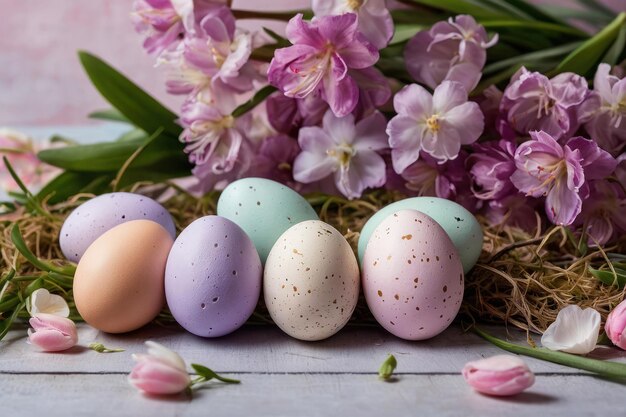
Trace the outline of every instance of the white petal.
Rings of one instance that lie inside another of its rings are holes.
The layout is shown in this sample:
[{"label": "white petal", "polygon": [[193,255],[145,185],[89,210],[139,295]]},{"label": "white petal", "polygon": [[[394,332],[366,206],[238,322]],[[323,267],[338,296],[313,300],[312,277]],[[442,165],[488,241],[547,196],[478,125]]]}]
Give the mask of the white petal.
[{"label": "white petal", "polygon": [[148,355],[155,357],[168,364],[182,371],[186,372],[186,366],[184,361],[179,354],[154,341],[146,341],[145,343],[148,347]]},{"label": "white petal", "polygon": [[51,314],[62,317],[68,317],[70,312],[68,305],[64,298],[59,295],[54,294],[50,294],[48,290],[43,288],[41,288],[34,291],[29,298],[26,305],[28,313],[32,316],[41,313]]},{"label": "white petal", "polygon": [[556,319],[548,328],[543,335],[541,341],[542,345],[548,349],[577,354],[586,354],[594,350],[597,343],[601,321],[601,316],[597,311],[591,308],[582,309],[576,305],[570,305],[560,310]]}]

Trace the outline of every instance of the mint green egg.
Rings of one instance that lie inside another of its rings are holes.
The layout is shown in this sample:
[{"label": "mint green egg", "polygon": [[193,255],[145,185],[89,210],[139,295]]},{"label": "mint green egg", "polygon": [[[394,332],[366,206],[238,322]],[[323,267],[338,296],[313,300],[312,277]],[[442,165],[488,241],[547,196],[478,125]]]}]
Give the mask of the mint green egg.
[{"label": "mint green egg", "polygon": [[470,212],[460,205],[450,200],[434,197],[414,197],[395,202],[381,209],[370,218],[362,229],[358,243],[358,249],[359,259],[362,261],[367,244],[374,230],[385,218],[400,210],[411,209],[419,211],[434,219],[447,233],[458,251],[465,274],[475,265],[482,250],[483,236],[482,230],[476,219]]},{"label": "mint green egg", "polygon": [[318,215],[309,203],[299,194],[287,186],[271,180],[260,178],[245,178],[236,181],[227,186],[222,192],[217,205],[217,215],[227,218],[243,229],[251,239],[255,246],[263,263],[264,263],[273,245],[282,234],[293,225],[308,220],[319,220]]}]

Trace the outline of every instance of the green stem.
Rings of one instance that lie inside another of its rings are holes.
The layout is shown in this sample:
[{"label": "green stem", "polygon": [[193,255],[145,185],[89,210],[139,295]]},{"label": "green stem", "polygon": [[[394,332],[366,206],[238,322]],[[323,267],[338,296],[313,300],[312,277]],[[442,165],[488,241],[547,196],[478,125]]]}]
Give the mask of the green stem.
[{"label": "green stem", "polygon": [[0,333],[0,340],[2,340],[6,335],[12,326],[13,320],[14,322],[21,310],[23,310],[25,306],[25,302],[21,302],[15,309],[9,318],[4,321],[4,327]]},{"label": "green stem", "polygon": [[562,352],[554,351],[544,348],[535,348],[514,344],[495,337],[481,330],[477,327],[473,327],[473,331],[480,336],[491,343],[500,348],[507,351],[574,368],[588,371],[606,377],[623,379],[626,378],[626,364],[587,358]]},{"label": "green stem", "polygon": [[50,263],[41,260],[32,253],[26,244],[22,236],[19,226],[16,223],[11,230],[11,238],[15,247],[32,265],[41,270],[49,272],[55,272],[67,276],[71,272],[72,276],[75,271],[75,267],[71,266],[63,267],[58,267]]}]

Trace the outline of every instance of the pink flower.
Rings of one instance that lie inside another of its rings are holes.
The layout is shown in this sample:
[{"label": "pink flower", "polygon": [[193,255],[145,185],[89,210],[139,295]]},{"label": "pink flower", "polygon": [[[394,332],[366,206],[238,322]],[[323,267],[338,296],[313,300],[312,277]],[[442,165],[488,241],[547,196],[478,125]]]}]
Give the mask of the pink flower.
[{"label": "pink flower", "polygon": [[371,67],[378,59],[378,53],[375,47],[368,42],[362,34],[357,31],[357,16],[351,12],[336,16],[325,16],[307,23],[302,20],[302,14],[297,15],[289,21],[286,30],[287,37],[293,45],[289,47],[276,50],[268,70],[269,83],[280,89],[287,97],[303,98],[318,91],[337,117],[342,117],[352,112],[357,104],[359,94],[357,84],[348,73],[348,69],[361,69]]},{"label": "pink flower", "polygon": [[187,99],[183,105],[181,111],[180,123],[185,128],[180,137],[181,141],[186,143],[185,150],[189,155],[190,161],[197,165],[207,165],[216,175],[232,170],[244,138],[241,132],[246,130],[244,125],[248,118],[244,117],[235,119],[231,114],[235,107],[234,97],[226,92],[221,93],[205,91]]},{"label": "pink flower", "polygon": [[626,78],[622,79],[609,74],[611,67],[607,64],[600,64],[594,77],[594,89],[578,110],[578,116],[581,123],[585,123],[585,128],[590,136],[594,140],[604,149],[614,154],[620,153],[626,143]]},{"label": "pink flower", "polygon": [[0,128],[0,165],[2,168],[0,171],[0,195],[2,191],[18,191],[19,188],[5,167],[2,161],[2,156],[6,156],[9,162],[23,183],[28,187],[31,192],[36,192],[61,171],[57,168],[53,167],[42,162],[37,158],[38,149],[26,135],[16,131],[4,128]]},{"label": "pink flower", "polygon": [[323,127],[304,127],[300,129],[298,141],[303,151],[295,158],[293,173],[295,180],[304,183],[311,183],[334,175],[336,186],[343,195],[350,199],[360,197],[364,189],[372,187],[381,187],[385,182],[385,163],[382,157],[376,152],[387,148],[387,137],[384,131],[386,119],[378,111],[356,123],[353,115],[349,115],[341,118],[337,117],[329,110],[325,115],[323,121]]},{"label": "pink flower", "polygon": [[605,332],[614,345],[626,350],[626,300],[619,304],[610,312],[605,325]]},{"label": "pink flower", "polygon": [[434,89],[445,80],[456,81],[462,84],[468,92],[475,88],[481,77],[481,73],[486,61],[486,49],[494,45],[498,39],[497,35],[489,40],[485,29],[480,25],[470,15],[460,15],[445,21],[437,22],[429,31],[421,31],[412,38],[407,44],[404,51],[404,56],[408,71],[415,80]]},{"label": "pink flower", "polygon": [[484,394],[498,396],[509,396],[518,394],[532,386],[535,380],[534,375],[522,359],[516,356],[508,355],[498,355],[495,356],[467,363],[463,369],[462,374],[466,381],[470,385],[477,391]]},{"label": "pink flower", "polygon": [[510,83],[505,90],[500,109],[509,125],[517,132],[525,135],[534,130],[542,130],[556,139],[566,138],[576,131],[578,124],[576,116],[576,109],[583,101],[588,94],[587,83],[584,77],[571,73],[562,73],[551,79],[538,72],[531,72],[522,67],[512,78]]},{"label": "pink flower", "polygon": [[381,49],[387,46],[393,35],[394,29],[393,21],[391,15],[385,5],[385,0],[312,0],[312,10],[317,17],[332,15],[340,15],[346,13],[356,13],[358,17],[358,29],[376,48]]},{"label": "pink flower", "polygon": [[504,197],[517,192],[510,180],[511,176],[516,169],[514,158],[516,148],[514,142],[501,139],[503,140],[486,142],[473,145],[474,151],[469,157],[467,161],[470,174],[473,180],[473,184],[472,189],[475,196],[482,200],[500,199]]},{"label": "pink flower", "polygon": [[186,365],[182,358],[176,353],[153,341],[147,341],[148,351],[148,355],[133,355],[133,358],[137,363],[133,368],[129,376],[129,383],[147,394],[159,395],[180,393],[189,387],[191,383],[190,377],[186,370]]},{"label": "pink flower", "polygon": [[515,155],[516,170],[511,177],[513,184],[522,192],[529,196],[535,197],[546,196],[545,210],[550,221],[559,225],[571,225],[581,211],[583,199],[587,197],[589,192],[585,182],[592,179],[601,179],[612,173],[616,165],[616,161],[607,152],[600,149],[594,142],[580,137],[572,138],[563,147],[545,131],[530,132],[532,140],[522,143],[518,148]]},{"label": "pink flower", "polygon": [[78,339],[76,327],[73,321],[67,318],[51,314],[41,313],[37,313],[28,321],[33,328],[28,330],[29,342],[37,346],[42,350],[48,352],[53,352],[66,350],[76,345]]},{"label": "pink flower", "polygon": [[349,74],[357,84],[359,88],[359,98],[358,103],[353,113],[359,118],[365,117],[373,112],[379,107],[385,105],[390,99],[392,94],[389,82],[385,76],[380,71],[374,67],[357,70],[350,70]]},{"label": "pink flower", "polygon": [[441,162],[457,158],[462,144],[469,144],[475,142],[483,131],[484,124],[483,117],[478,105],[473,102],[468,102],[467,92],[461,84],[454,82],[446,81],[437,87],[432,95],[424,88],[416,84],[406,86],[394,96],[394,108],[398,114],[390,121],[387,127],[392,154],[393,165],[396,172],[401,173],[410,165],[418,160],[420,151],[424,151]]},{"label": "pink flower", "polygon": [[573,224],[582,227],[583,231],[587,233],[588,237],[587,242],[589,246],[593,246],[604,245],[615,238],[619,238],[626,230],[626,219],[623,215],[626,209],[626,196],[623,189],[619,184],[606,180],[595,180],[589,183],[590,194],[588,198],[583,201],[581,213]]}]

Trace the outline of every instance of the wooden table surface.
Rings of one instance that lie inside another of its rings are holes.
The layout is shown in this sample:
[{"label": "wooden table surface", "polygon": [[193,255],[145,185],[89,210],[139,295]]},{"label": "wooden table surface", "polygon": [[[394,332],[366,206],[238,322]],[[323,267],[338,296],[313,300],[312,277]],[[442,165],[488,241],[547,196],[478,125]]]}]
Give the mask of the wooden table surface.
[{"label": "wooden table surface", "polygon": [[[398,339],[381,328],[349,326],[330,339],[319,342],[301,342],[291,338],[272,325],[247,325],[230,335],[215,339],[204,339],[190,334],[177,327],[150,326],[126,335],[108,335],[83,324],[79,326],[79,345],[66,353],[43,353],[26,343],[26,327],[11,331],[0,345],[0,396],[3,416],[148,416],[330,416],[402,416],[406,415],[467,416],[541,416],[589,416],[593,415],[622,416],[626,414],[623,386],[568,368],[528,358],[527,363],[537,376],[535,385],[523,394],[510,398],[492,398],[475,393],[463,380],[460,372],[465,362],[504,352],[472,334],[465,333],[455,324],[435,339],[422,342],[409,342]],[[143,395],[128,384],[127,376],[133,365],[131,354],[145,352],[144,340],[154,340],[180,353],[187,363],[201,363],[227,376],[234,376],[242,381],[238,386],[211,382],[193,394],[193,398],[186,396],[151,398]],[[396,377],[391,383],[378,380],[377,369],[389,352],[398,359]],[[95,352],[84,347],[94,341],[103,342],[107,347],[124,348],[126,352],[104,354]],[[593,355],[626,361],[625,353],[606,348],[597,350]],[[526,334],[513,331],[508,336],[523,342]],[[490,331],[506,336],[504,329],[491,327]]]},{"label": "wooden table surface", "polygon": [[[527,362],[537,376],[536,384],[524,394],[510,398],[492,398],[475,393],[463,380],[459,372],[466,362],[504,352],[473,335],[464,333],[456,324],[436,338],[423,342],[407,342],[394,337],[381,328],[349,326],[327,341],[307,343],[290,338],[272,325],[245,326],[231,335],[216,339],[202,339],[185,332],[178,327],[166,328],[153,325],[127,335],[107,335],[85,325],[79,325],[79,346],[67,352],[54,354],[40,352],[26,342],[26,327],[11,331],[0,345],[0,417],[42,416],[51,417],[83,416],[250,416],[401,416],[408,415],[439,416],[601,416],[626,416],[625,386],[572,369],[528,358]],[[190,397],[149,398],[141,394],[127,383],[127,376],[133,365],[131,354],[145,352],[145,340],[154,340],[180,353],[187,363],[200,363],[226,375],[234,375],[243,382],[239,385],[210,383]],[[40,139],[52,133],[60,133],[82,141],[112,139],[124,129],[119,125],[112,124],[102,127],[50,127],[21,129]],[[389,353],[393,353],[398,361],[396,377],[391,383],[377,379],[377,369]],[[123,353],[100,354],[86,348],[93,341],[126,349]],[[625,352],[600,347],[592,355],[626,362]],[[525,333],[510,331],[508,338],[525,343]],[[503,327],[489,330],[501,336],[507,336]]]}]

